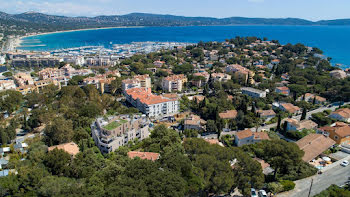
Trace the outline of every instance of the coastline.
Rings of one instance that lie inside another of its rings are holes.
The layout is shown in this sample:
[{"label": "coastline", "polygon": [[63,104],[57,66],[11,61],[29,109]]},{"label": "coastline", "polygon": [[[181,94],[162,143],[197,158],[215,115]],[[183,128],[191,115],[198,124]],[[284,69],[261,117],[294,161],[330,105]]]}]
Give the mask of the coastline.
[{"label": "coastline", "polygon": [[39,33],[35,33],[31,35],[22,36],[18,37],[13,40],[8,40],[12,43],[9,44],[12,45],[12,50],[16,50],[19,46],[20,48],[23,41],[23,39],[31,37],[40,36],[44,35],[55,34],[71,32],[88,31],[100,30],[105,29],[110,29],[127,28],[142,28],[145,26],[120,26],[118,27],[108,27],[94,28],[80,29],[70,30],[66,30],[50,32]]}]

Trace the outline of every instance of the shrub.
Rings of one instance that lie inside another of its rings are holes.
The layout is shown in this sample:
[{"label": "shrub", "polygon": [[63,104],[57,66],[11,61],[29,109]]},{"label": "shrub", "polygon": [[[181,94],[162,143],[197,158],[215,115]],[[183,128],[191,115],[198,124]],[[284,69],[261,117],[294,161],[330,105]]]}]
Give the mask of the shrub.
[{"label": "shrub", "polygon": [[267,190],[275,194],[284,191],[284,188],[282,184],[278,182],[270,182],[272,183],[268,183],[267,186]]},{"label": "shrub", "polygon": [[279,182],[283,187],[283,191],[289,191],[294,189],[295,187],[295,183],[293,181],[287,180],[280,180]]}]

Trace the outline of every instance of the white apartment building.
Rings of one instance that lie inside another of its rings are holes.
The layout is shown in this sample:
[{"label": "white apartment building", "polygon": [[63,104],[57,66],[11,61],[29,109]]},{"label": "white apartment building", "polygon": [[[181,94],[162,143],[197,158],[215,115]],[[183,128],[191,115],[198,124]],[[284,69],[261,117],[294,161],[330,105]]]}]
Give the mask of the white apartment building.
[{"label": "white apartment building", "polygon": [[241,87],[242,94],[245,94],[251,97],[256,98],[265,98],[266,96],[266,91],[264,91],[248,87],[243,87],[242,89]]},{"label": "white apartment building", "polygon": [[16,85],[14,81],[15,80],[0,80],[0,91],[14,89],[14,90],[16,89]]},{"label": "white apartment building", "polygon": [[131,104],[149,117],[152,118],[159,118],[174,115],[178,113],[179,111],[179,102],[177,98],[169,98],[164,95],[163,96],[159,95],[153,95],[150,88],[133,88],[125,91],[126,100]]},{"label": "white apartment building", "polygon": [[127,145],[129,141],[132,141],[136,139],[141,140],[148,138],[150,134],[149,127],[150,122],[148,118],[144,115],[137,115],[127,115],[104,117],[97,118],[95,122],[91,126],[92,136],[96,144],[102,153],[109,153],[114,151],[121,146]]}]

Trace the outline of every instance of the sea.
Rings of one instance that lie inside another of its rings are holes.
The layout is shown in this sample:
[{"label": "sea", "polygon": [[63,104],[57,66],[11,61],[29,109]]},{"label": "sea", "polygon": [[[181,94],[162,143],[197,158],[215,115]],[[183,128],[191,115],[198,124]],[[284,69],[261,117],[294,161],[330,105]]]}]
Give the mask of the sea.
[{"label": "sea", "polygon": [[85,46],[103,46],[107,48],[112,47],[113,44],[125,44],[133,42],[144,42],[148,41],[167,42],[182,42],[197,43],[200,41],[222,41],[239,36],[254,36],[262,38],[266,37],[270,40],[279,40],[281,44],[293,43],[291,44],[301,43],[313,47],[317,47],[324,51],[325,55],[332,58],[332,65],[341,64],[342,68],[350,67],[350,26],[189,26],[185,27],[140,27],[118,28],[107,29],[87,30],[57,33],[41,35],[24,38],[22,44],[18,49],[41,51],[50,51],[58,49],[71,48]]}]

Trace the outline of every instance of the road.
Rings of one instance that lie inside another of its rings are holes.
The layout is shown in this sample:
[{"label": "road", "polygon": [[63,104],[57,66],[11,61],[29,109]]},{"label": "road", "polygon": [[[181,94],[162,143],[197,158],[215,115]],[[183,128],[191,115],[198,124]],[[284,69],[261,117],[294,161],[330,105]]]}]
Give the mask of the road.
[{"label": "road", "polygon": [[[334,111],[340,106],[334,106],[330,107],[326,106],[327,107],[321,107],[314,110],[308,112],[306,116],[306,119],[308,119],[313,115],[311,114],[322,112],[325,110],[330,110]],[[274,124],[271,124],[259,127],[258,130],[259,131],[266,130],[270,130],[271,128],[275,128],[277,127],[277,123],[272,123]],[[217,135],[215,134],[212,134],[208,135],[202,136],[202,138],[215,139],[217,138]],[[294,140],[287,138],[284,136],[278,133],[277,133],[281,139],[283,139],[289,142],[295,142]],[[302,115],[297,115],[295,116],[291,117],[298,120],[300,120],[301,116]],[[250,128],[254,133],[256,130],[256,128]],[[348,103],[344,103],[344,105],[349,104],[350,104],[350,102],[346,102]],[[283,124],[283,121],[282,122]]]},{"label": "road", "polygon": [[344,185],[350,176],[350,165],[346,167],[343,167],[339,165],[327,171],[320,175],[315,175],[315,176],[300,180],[296,181],[295,180],[296,185],[295,189],[289,192],[281,193],[283,194],[278,194],[277,197],[308,197],[309,192],[312,179],[313,179],[313,185],[311,191],[311,195],[309,196],[313,196],[318,194],[333,184],[340,186]]},{"label": "road", "polygon": [[[306,120],[307,119],[311,118],[312,114],[313,114],[325,111],[326,110],[330,110],[334,111],[340,106],[334,106],[330,107],[326,106],[328,107],[321,107],[314,110],[308,112],[306,116]],[[273,123],[275,124],[266,125],[261,127],[259,127],[258,131],[260,131],[264,129],[265,130],[271,130],[269,129],[277,127],[277,123]],[[302,115],[297,115],[295,116],[291,117],[298,120],[300,120],[301,116]],[[256,131],[256,129],[255,128],[251,128],[252,131]],[[349,104],[350,104],[350,102],[346,102],[348,103],[344,103],[344,105]]]}]

